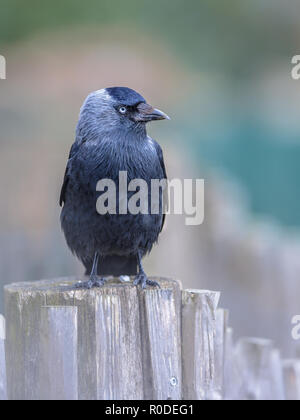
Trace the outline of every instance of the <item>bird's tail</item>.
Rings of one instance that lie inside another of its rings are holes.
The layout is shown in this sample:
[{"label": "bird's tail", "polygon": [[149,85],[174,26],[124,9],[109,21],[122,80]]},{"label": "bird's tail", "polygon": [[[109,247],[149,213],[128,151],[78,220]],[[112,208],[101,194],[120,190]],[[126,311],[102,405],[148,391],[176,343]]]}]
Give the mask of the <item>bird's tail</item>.
[{"label": "bird's tail", "polygon": [[[113,255],[111,256],[107,256],[99,259],[97,274],[100,276],[110,276],[110,275],[118,277],[118,276],[125,275],[132,276],[137,275],[137,260],[135,256],[131,256],[127,257],[123,256]],[[90,275],[92,270],[92,262],[84,262],[86,269],[86,275]]]}]

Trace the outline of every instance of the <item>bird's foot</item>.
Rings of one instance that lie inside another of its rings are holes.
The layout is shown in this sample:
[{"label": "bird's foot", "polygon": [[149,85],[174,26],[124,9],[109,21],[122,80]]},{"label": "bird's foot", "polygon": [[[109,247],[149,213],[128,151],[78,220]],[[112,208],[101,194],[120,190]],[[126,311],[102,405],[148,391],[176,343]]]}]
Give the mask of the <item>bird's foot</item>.
[{"label": "bird's foot", "polygon": [[100,277],[96,275],[91,275],[89,279],[89,280],[83,282],[79,282],[75,284],[75,288],[78,289],[91,289],[97,287],[101,287],[106,283],[107,279],[105,278]]},{"label": "bird's foot", "polygon": [[139,285],[144,289],[148,286],[156,287],[160,288],[160,286],[158,282],[148,279],[148,278],[145,273],[139,273],[135,278],[133,282],[133,283],[135,286]]}]

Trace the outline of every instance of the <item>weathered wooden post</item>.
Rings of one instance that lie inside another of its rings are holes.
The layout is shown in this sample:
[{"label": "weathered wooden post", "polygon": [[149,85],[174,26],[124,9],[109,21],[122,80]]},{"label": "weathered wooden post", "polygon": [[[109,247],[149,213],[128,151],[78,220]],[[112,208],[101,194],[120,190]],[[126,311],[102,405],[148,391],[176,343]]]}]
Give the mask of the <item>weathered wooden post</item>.
[{"label": "weathered wooden post", "polygon": [[78,382],[77,349],[77,307],[71,306],[60,306],[41,307],[40,337],[37,346],[40,346],[40,353],[39,380],[37,384],[40,391],[41,398],[45,400],[78,400]]},{"label": "weathered wooden post", "polygon": [[240,376],[238,386],[238,399],[245,400],[284,400],[283,387],[283,382],[280,357],[279,353],[273,346],[273,342],[270,340],[254,338],[243,338],[238,341],[236,352],[236,359],[238,372]]},{"label": "weathered wooden post", "polygon": [[180,289],[169,284],[167,289],[150,289],[143,293],[139,288],[141,307],[142,310],[141,315],[142,326],[141,331],[143,355],[144,381],[145,399],[181,399],[182,393],[181,348],[181,302]]},{"label": "weathered wooden post", "polygon": [[5,321],[4,317],[0,313],[0,400],[7,400],[6,383],[6,374],[5,353]]},{"label": "weathered wooden post", "polygon": [[33,400],[44,399],[180,399],[182,391],[181,364],[181,313],[180,286],[178,282],[166,279],[158,279],[162,289],[150,288],[144,291],[128,283],[122,283],[112,278],[103,288],[88,290],[75,290],[71,286],[80,279],[71,278],[9,285],[5,287],[5,298],[7,329],[7,338],[6,342],[8,395],[9,399]]},{"label": "weathered wooden post", "polygon": [[281,362],[279,351],[274,348],[270,340],[242,338],[235,347],[233,343],[232,329],[228,327],[228,312],[223,309],[217,309],[220,293],[202,290],[181,290],[179,282],[168,279],[157,279],[162,287],[143,290],[129,282],[122,282],[113,278],[102,288],[87,290],[73,289],[77,278],[68,278],[10,285],[5,287],[6,325],[6,340],[4,318],[0,315],[0,399],[39,400],[68,400],[187,399],[242,399],[269,400],[300,399],[300,360]]},{"label": "weathered wooden post", "polygon": [[237,366],[235,362],[235,349],[233,335],[233,328],[227,327],[225,331],[224,346],[224,370],[223,393],[223,400],[238,400],[239,380],[239,372],[237,372]]},{"label": "weathered wooden post", "polygon": [[282,364],[281,355],[279,350],[277,349],[273,349],[271,353],[271,355],[269,363],[270,369],[271,391],[271,395],[273,400],[285,400],[284,386],[284,382]]},{"label": "weathered wooden post", "polygon": [[300,400],[300,362],[299,358],[294,360],[283,360],[283,372],[284,380],[285,396],[286,400]]},{"label": "weathered wooden post", "polygon": [[216,369],[216,310],[220,296],[219,292],[206,291],[200,290],[184,290],[182,293],[182,352],[183,374],[183,399],[196,399],[201,400],[216,399],[216,377],[218,373]]},{"label": "weathered wooden post", "polygon": [[216,324],[215,347],[215,366],[214,389],[214,399],[224,399],[224,390],[225,374],[226,336],[227,331],[228,327],[229,311],[222,308],[218,308],[216,312]]},{"label": "weathered wooden post", "polygon": [[96,296],[95,305],[95,342],[96,358],[94,359],[96,363],[96,381],[97,399],[143,399],[143,381],[142,360],[141,339],[137,290],[129,286],[121,286],[123,287],[105,288],[99,290]]}]

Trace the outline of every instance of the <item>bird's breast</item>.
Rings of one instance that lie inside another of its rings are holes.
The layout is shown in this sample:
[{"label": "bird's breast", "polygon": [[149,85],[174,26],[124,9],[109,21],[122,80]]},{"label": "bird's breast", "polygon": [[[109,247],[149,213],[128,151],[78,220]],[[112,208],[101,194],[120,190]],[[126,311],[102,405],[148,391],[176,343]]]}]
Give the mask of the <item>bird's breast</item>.
[{"label": "bird's breast", "polygon": [[119,171],[126,171],[128,181],[135,179],[143,179],[148,182],[152,179],[159,179],[163,178],[163,173],[157,153],[154,145],[149,139],[144,140],[128,142],[112,141],[103,141],[97,144],[88,144],[82,154],[78,157],[80,161],[78,165],[81,169],[81,173],[84,181],[88,179],[93,181],[93,185],[101,179],[106,178],[116,181],[119,177]]}]

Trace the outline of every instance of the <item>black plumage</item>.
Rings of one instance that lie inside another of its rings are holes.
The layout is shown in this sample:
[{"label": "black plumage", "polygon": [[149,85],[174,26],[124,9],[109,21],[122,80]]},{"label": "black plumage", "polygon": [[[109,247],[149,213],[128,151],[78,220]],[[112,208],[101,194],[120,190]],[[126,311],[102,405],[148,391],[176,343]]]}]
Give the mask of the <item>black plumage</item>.
[{"label": "black plumage", "polygon": [[[100,193],[96,191],[97,182],[102,179],[112,179],[118,187],[119,171],[127,171],[128,184],[132,179],[142,179],[147,182],[148,188],[149,211],[151,207],[151,179],[167,179],[162,150],[158,143],[149,137],[146,132],[146,122],[168,118],[164,113],[148,105],[142,96],[128,88],[115,87],[100,90],[89,95],[82,107],[76,131],[76,138],[70,152],[59,202],[63,207],[61,214],[61,223],[67,243],[72,252],[82,261],[90,278],[87,282],[81,283],[77,287],[86,287],[101,286],[105,281],[104,275],[136,275],[135,283],[143,286],[157,284],[148,279],[142,267],[141,260],[146,253],[150,252],[162,229],[165,217],[162,211],[162,193],[159,197],[160,201],[158,214],[119,214],[117,205],[117,214],[108,214],[102,215],[97,212],[96,203]],[[117,204],[119,191],[117,187]],[[132,196],[132,191],[128,196]]]}]

